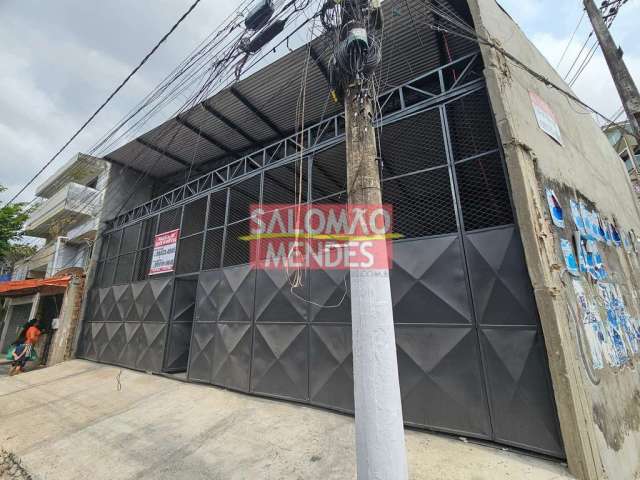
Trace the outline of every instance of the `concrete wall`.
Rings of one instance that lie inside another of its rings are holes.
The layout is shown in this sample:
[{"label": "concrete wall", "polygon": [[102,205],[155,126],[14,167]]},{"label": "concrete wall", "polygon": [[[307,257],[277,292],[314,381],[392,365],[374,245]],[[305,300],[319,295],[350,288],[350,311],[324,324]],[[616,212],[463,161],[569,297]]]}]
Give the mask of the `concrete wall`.
[{"label": "concrete wall", "polygon": [[[628,344],[629,358],[620,365],[613,365],[606,359],[601,370],[595,366],[576,292],[581,288],[605,328],[609,327],[598,285],[584,274],[577,277],[577,287],[564,267],[564,260],[560,248],[560,238],[571,239],[575,229],[569,210],[569,199],[581,201],[590,209],[597,211],[620,229],[640,232],[639,209],[625,167],[588,111],[555,89],[546,85],[493,48],[485,45],[482,50],[489,93],[504,151],[517,219],[523,237],[528,267],[541,317],[560,422],[570,470],[580,479],[634,479],[640,471],[640,376],[633,366],[640,359]],[[564,89],[570,90],[507,14],[492,0],[468,0],[477,31],[484,38],[506,50],[532,69]],[[620,290],[632,322],[640,318],[638,307],[640,270],[637,253],[598,243],[609,275],[605,282]],[[552,108],[560,127],[562,146],[538,127],[528,92],[534,92]],[[551,225],[545,197],[545,188],[554,188],[568,218],[564,230]]]},{"label": "concrete wall", "polygon": [[80,316],[84,287],[84,277],[76,275],[71,280],[64,296],[59,318],[58,328],[54,335],[52,342],[47,364],[48,366],[57,364],[72,357],[73,344]]}]

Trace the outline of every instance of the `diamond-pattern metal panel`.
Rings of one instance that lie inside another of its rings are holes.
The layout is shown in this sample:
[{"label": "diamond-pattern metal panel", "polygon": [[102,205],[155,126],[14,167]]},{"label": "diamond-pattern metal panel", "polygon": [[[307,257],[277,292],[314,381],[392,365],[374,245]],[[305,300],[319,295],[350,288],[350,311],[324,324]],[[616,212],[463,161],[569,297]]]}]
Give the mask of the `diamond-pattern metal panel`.
[{"label": "diamond-pattern metal panel", "polygon": [[533,292],[524,260],[524,256],[519,235],[515,227],[510,227],[465,235],[469,269],[477,319],[480,324],[503,325],[538,325],[537,309],[533,296]]},{"label": "diamond-pattern metal panel", "polygon": [[125,344],[125,338],[124,323],[114,323],[106,322],[104,327],[107,337],[107,342],[100,354],[99,361],[109,363],[117,363]]},{"label": "diamond-pattern metal panel", "polygon": [[221,281],[222,273],[218,270],[202,272],[199,276],[198,285],[196,295],[196,306],[194,318],[194,322],[212,322],[217,320],[219,307],[217,301],[219,297],[216,297],[216,290]]},{"label": "diamond-pattern metal panel", "polygon": [[139,282],[132,285],[132,291],[134,298],[134,303],[137,310],[138,318],[143,321],[150,322],[168,322],[171,311],[171,303],[173,283],[173,279],[169,277],[155,279],[151,279],[143,282]]},{"label": "diamond-pattern metal panel", "polygon": [[[309,300],[314,303],[309,304],[310,320],[316,322],[351,323],[351,308],[349,292],[349,272],[344,270],[313,270],[309,272]],[[324,305],[325,307],[320,307],[317,305]]]},{"label": "diamond-pattern metal panel", "polygon": [[395,243],[393,247],[393,267],[390,273],[395,323],[471,323],[470,303],[468,299],[462,253],[458,236],[453,235],[413,241]]},{"label": "diamond-pattern metal panel", "polygon": [[94,322],[84,322],[82,329],[81,338],[79,343],[79,347],[78,356],[85,359],[90,360],[96,360],[97,355],[92,333]]},{"label": "diamond-pattern metal panel", "polygon": [[408,423],[430,427],[435,429],[487,438],[491,438],[491,426],[485,397],[483,392],[480,359],[476,332],[472,328],[462,327],[396,326],[396,337],[404,420]]},{"label": "diamond-pattern metal panel", "polygon": [[162,371],[166,333],[166,325],[161,323],[152,323],[146,322],[141,325],[140,347],[139,355],[137,361],[136,367],[142,370],[156,372]]},{"label": "diamond-pattern metal panel", "polygon": [[134,302],[131,284],[125,284],[112,287],[116,303],[116,308],[118,312],[120,321],[137,321],[136,311],[134,307]]},{"label": "diamond-pattern metal panel", "polygon": [[545,359],[546,355],[543,339],[535,327],[529,329],[499,328],[487,328],[482,329],[481,339],[486,363],[490,400],[494,414],[493,425],[496,440],[509,444],[555,456],[564,456]]},{"label": "diamond-pattern metal panel", "polygon": [[257,322],[306,322],[307,306],[305,302],[291,293],[289,280],[285,271],[277,270],[259,270],[257,273],[255,307],[255,318]]},{"label": "diamond-pattern metal panel", "polygon": [[252,356],[252,368],[251,391],[259,393],[302,400],[308,400],[307,329],[306,325],[284,324],[258,324],[255,328],[255,335]]},{"label": "diamond-pattern metal panel", "polygon": [[217,323],[214,344],[212,378],[212,384],[244,391],[249,391],[249,376],[251,357],[252,330],[250,323]]},{"label": "diamond-pattern metal panel", "polygon": [[194,380],[209,383],[211,380],[211,374],[213,367],[214,339],[216,328],[215,323],[194,323],[190,347],[188,376],[190,380]]},{"label": "diamond-pattern metal panel", "polygon": [[350,325],[331,325],[315,324],[310,327],[310,351],[309,355],[310,367],[310,391],[311,403],[350,412],[354,411],[353,384],[352,337]]},{"label": "diamond-pattern metal panel", "polygon": [[124,330],[125,342],[118,361],[115,363],[135,369],[139,351],[140,336],[142,335],[142,324],[129,322],[123,325]]},{"label": "diamond-pattern metal panel", "polygon": [[255,289],[255,271],[248,266],[240,266],[238,267],[221,269],[221,277],[220,282],[214,290],[214,294],[215,302],[218,307],[218,321],[243,322],[251,322],[252,318]]},{"label": "diamond-pattern metal panel", "polygon": [[169,326],[169,332],[165,364],[163,370],[168,372],[183,371],[187,369],[191,337],[192,323],[171,323]]}]

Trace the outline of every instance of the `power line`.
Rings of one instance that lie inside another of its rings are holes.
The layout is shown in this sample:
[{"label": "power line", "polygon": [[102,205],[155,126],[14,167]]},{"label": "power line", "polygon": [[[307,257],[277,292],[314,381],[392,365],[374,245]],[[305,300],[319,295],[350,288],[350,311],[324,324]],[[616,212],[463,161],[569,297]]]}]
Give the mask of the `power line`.
[{"label": "power line", "polygon": [[569,40],[556,66],[556,70],[559,67],[568,51],[573,40],[586,15],[586,11],[583,10],[582,14],[578,22],[578,23],[569,39]]},{"label": "power line", "polygon": [[142,60],[116,88],[98,108],[54,155],[45,164],[11,199],[8,204],[13,203],[19,195],[23,193],[29,185],[31,185],[35,180],[67,147],[88,125],[137,72],[177,28],[195,8],[199,4],[201,0],[196,0],[189,8],[170,29],[147,54]]}]

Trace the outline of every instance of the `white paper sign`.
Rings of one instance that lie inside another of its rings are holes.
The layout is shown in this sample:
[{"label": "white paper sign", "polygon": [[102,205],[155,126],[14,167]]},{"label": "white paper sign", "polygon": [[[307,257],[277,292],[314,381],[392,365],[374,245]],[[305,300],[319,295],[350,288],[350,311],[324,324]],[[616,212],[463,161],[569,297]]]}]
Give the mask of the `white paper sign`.
[{"label": "white paper sign", "polygon": [[562,139],[559,126],[554,113],[547,103],[536,94],[530,91],[529,94],[533,108],[539,127],[561,145],[562,145]]},{"label": "white paper sign", "polygon": [[160,233],[155,236],[154,247],[149,275],[159,274],[162,273],[174,271],[174,266],[177,247],[177,243],[180,229],[176,229],[171,231]]}]

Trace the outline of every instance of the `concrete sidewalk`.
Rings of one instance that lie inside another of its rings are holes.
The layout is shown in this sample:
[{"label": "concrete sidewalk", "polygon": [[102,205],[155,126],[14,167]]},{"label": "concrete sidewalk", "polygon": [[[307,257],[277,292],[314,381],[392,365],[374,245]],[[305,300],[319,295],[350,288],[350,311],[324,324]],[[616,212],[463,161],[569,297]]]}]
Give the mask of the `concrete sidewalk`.
[{"label": "concrete sidewalk", "polygon": [[[355,478],[353,418],[309,407],[248,396],[216,388],[191,384],[79,360],[13,377],[0,378],[0,447],[17,455],[34,479],[63,480],[92,478],[103,479],[341,479]],[[563,466],[536,458],[463,442],[454,438],[407,430],[406,437],[412,479],[447,480],[553,480],[571,478]]]}]

